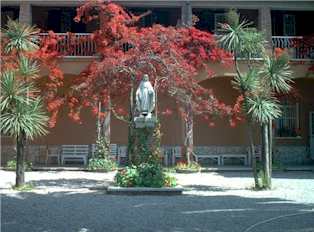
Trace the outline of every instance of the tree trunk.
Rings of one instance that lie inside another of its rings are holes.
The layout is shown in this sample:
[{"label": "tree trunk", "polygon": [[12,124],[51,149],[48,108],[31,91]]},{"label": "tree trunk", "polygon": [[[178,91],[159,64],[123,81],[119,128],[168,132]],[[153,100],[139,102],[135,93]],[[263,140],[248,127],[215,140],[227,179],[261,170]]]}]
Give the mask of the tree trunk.
[{"label": "tree trunk", "polygon": [[248,122],[247,131],[249,140],[249,144],[250,148],[249,147],[252,163],[253,176],[254,178],[255,188],[259,188],[258,176],[256,162],[256,157],[254,144],[253,131],[253,127],[251,122],[248,118],[247,121]]},{"label": "tree trunk", "polygon": [[185,144],[184,142],[185,147],[184,149],[186,156],[186,160],[188,164],[191,164],[191,161],[193,161],[193,121],[193,114],[192,107],[191,103],[188,103],[186,107],[186,111],[187,117],[185,120]]},{"label": "tree trunk", "polygon": [[129,98],[129,104],[130,102],[129,111],[129,116],[128,135],[128,145],[127,152],[128,160],[127,158],[128,165],[132,164],[133,163],[134,155],[135,134],[134,115],[134,101],[135,97],[134,95],[135,93],[134,89],[135,85],[135,79],[136,78],[132,77],[131,84],[131,88]]},{"label": "tree trunk", "polygon": [[269,135],[268,124],[263,124],[263,135],[265,144],[264,145],[264,154],[263,152],[265,163],[264,161],[263,168],[263,187],[267,189],[271,188],[270,170],[270,161],[269,144]]},{"label": "tree trunk", "polygon": [[271,119],[268,125],[269,139],[269,161],[270,177],[270,181],[272,177],[272,170],[273,148],[273,134],[272,121]]},{"label": "tree trunk", "polygon": [[263,135],[263,131],[264,129],[262,125],[259,129],[260,129],[261,137],[261,164],[263,168],[265,162],[265,158],[264,153],[265,155],[265,149],[264,151],[265,147],[265,139]]},{"label": "tree trunk", "polygon": [[110,98],[108,104],[105,108],[105,116],[103,124],[103,134],[106,141],[106,144],[108,148],[109,152],[110,152],[111,134],[111,101]]},{"label": "tree trunk", "polygon": [[24,185],[25,181],[24,172],[24,160],[25,146],[24,148],[26,138],[24,132],[23,132],[18,136],[17,137],[17,143],[16,147],[17,151],[16,162],[16,187],[20,187]]},{"label": "tree trunk", "polygon": [[97,122],[96,126],[97,132],[97,141],[99,141],[101,137],[101,126],[102,128],[101,123],[100,113],[102,109],[101,104],[101,102],[98,102],[98,109]]}]

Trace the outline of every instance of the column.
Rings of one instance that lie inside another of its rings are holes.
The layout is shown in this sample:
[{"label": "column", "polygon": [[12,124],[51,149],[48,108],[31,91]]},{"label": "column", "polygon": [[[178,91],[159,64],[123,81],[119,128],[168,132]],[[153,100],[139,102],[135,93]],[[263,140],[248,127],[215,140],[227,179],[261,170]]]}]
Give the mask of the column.
[{"label": "column", "polygon": [[192,7],[190,2],[189,1],[185,1],[187,2],[184,2],[181,8],[181,20],[182,26],[192,26]]},{"label": "column", "polygon": [[19,17],[19,22],[31,25],[32,23],[32,11],[31,4],[28,2],[22,2],[21,0],[20,4]]},{"label": "column", "polygon": [[272,47],[272,26],[271,13],[271,9],[268,7],[263,7],[259,9],[259,29],[264,33],[265,37],[265,38],[268,42],[268,46],[267,46],[270,50]]}]

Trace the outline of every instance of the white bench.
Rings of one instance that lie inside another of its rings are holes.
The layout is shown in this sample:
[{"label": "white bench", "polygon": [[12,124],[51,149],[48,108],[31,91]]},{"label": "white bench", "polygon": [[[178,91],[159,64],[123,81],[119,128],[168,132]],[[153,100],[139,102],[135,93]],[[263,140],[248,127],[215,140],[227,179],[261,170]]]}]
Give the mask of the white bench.
[{"label": "white bench", "polygon": [[239,158],[244,160],[244,165],[247,166],[249,164],[248,159],[248,154],[220,154],[221,158],[221,162],[220,160],[221,165],[224,165],[224,162],[226,158],[234,158],[239,159]]},{"label": "white bench", "polygon": [[213,154],[194,154],[195,159],[197,160],[195,160],[198,164],[199,160],[203,159],[207,159],[214,160],[217,164],[219,167],[221,164],[221,155]]},{"label": "white bench", "polygon": [[118,146],[117,150],[118,164],[121,164],[121,158],[127,158],[127,146]]},{"label": "white bench", "polygon": [[50,159],[56,159],[58,165],[60,165],[60,148],[57,146],[48,146],[47,144],[46,149],[46,154],[47,152],[46,161],[46,167],[48,164]]},{"label": "white bench", "polygon": [[77,161],[81,162],[85,165],[87,164],[87,160],[89,152],[89,145],[62,145],[61,160],[62,165],[66,164],[68,162],[77,162]]},{"label": "white bench", "polygon": [[[262,159],[262,146],[260,145],[255,145],[254,148],[255,149],[255,153],[256,161],[260,161],[261,163]],[[252,165],[252,157],[250,153],[250,147],[248,147],[247,150],[248,155],[249,159],[249,165]]]}]

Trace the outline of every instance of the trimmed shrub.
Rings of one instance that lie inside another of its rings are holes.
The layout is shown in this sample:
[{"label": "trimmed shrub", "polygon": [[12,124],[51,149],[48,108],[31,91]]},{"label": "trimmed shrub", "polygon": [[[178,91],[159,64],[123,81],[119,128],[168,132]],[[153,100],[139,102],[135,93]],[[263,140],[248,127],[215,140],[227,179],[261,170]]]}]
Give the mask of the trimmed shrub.
[{"label": "trimmed shrub", "polygon": [[89,159],[88,167],[88,170],[93,171],[98,171],[107,172],[115,170],[117,167],[115,162],[109,159],[97,158],[91,158],[93,159]]},{"label": "trimmed shrub", "polygon": [[135,166],[130,166],[132,167],[127,167],[121,170],[119,170],[115,177],[115,181],[118,186],[123,187],[133,187],[137,185],[138,173],[138,172]]},{"label": "trimmed shrub", "polygon": [[[15,171],[16,169],[16,160],[11,160],[9,161],[8,161],[5,167],[8,170]],[[25,171],[31,171],[32,169],[32,163],[29,161],[24,161],[24,165]]]},{"label": "trimmed shrub", "polygon": [[121,187],[157,187],[155,188],[162,187],[172,187],[176,186],[176,179],[163,172],[162,166],[157,164],[151,163],[143,163],[138,166],[127,167],[121,170],[116,174],[115,179],[117,185]]}]

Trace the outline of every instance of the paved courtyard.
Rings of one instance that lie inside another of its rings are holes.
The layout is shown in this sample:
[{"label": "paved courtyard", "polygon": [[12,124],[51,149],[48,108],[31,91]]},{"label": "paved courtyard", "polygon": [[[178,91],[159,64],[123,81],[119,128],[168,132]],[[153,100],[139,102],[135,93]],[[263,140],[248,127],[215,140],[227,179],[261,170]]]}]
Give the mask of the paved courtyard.
[{"label": "paved courtyard", "polygon": [[288,172],[274,173],[273,185],[274,189],[270,191],[257,192],[250,190],[253,182],[250,172],[236,172],[189,174],[175,174],[181,184],[187,189],[182,196],[116,196],[106,195],[102,187],[113,180],[114,173],[66,172],[26,172],[26,180],[34,185],[35,189],[30,192],[16,192],[9,189],[15,178],[14,173],[0,170],[1,206],[1,232],[116,232],[214,232],[314,232],[314,172]]}]

